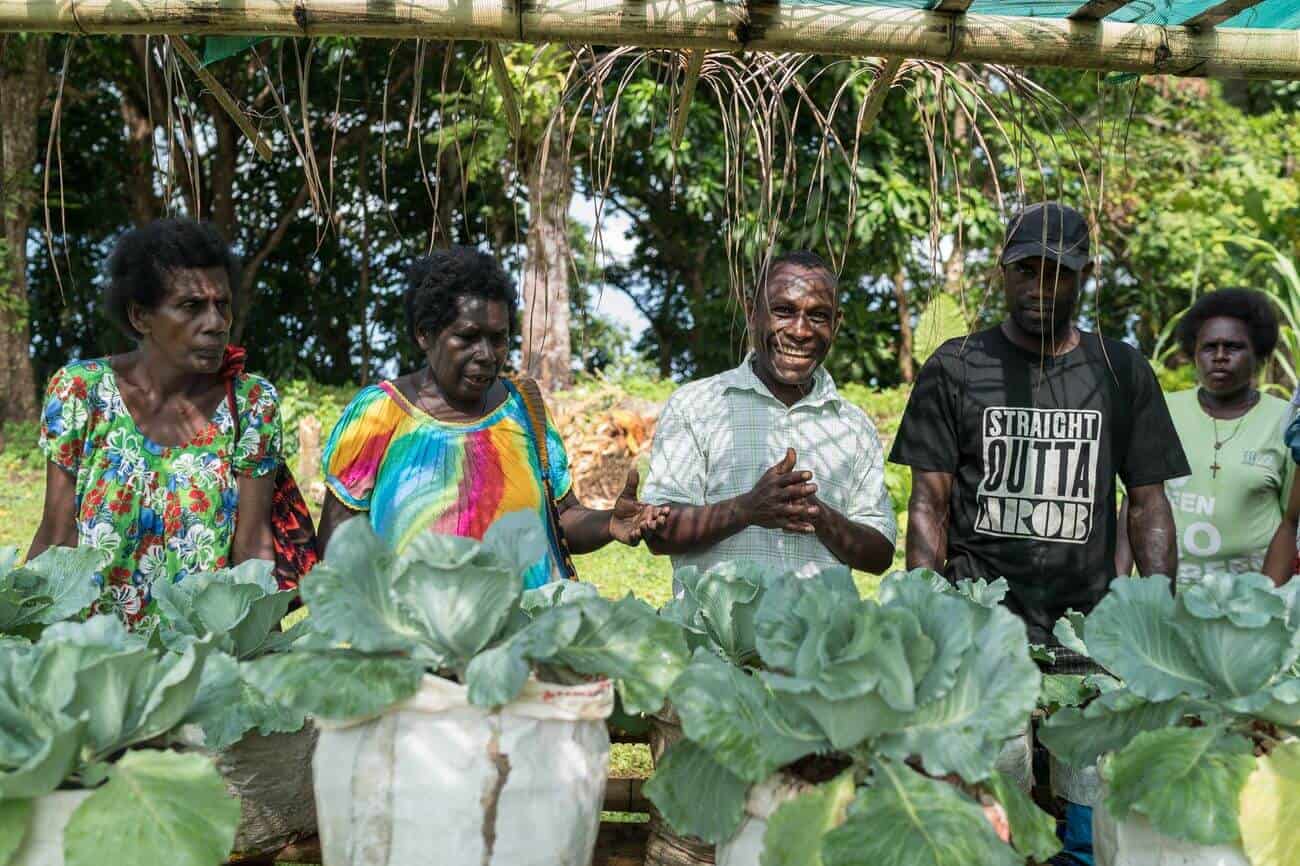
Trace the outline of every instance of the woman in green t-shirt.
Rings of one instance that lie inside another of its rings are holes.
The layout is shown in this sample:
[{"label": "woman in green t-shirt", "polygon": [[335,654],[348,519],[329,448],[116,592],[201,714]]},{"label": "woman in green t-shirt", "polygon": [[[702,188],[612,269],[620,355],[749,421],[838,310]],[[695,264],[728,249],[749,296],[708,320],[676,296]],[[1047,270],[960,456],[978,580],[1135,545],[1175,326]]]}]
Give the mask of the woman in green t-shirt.
[{"label": "woman in green t-shirt", "polygon": [[[1282,437],[1290,409],[1288,402],[1259,392],[1257,376],[1276,348],[1280,329],[1272,301],[1262,293],[1244,289],[1227,289],[1203,295],[1186,313],[1176,332],[1184,352],[1195,361],[1198,387],[1167,396],[1168,407],[1193,473],[1165,483],[1177,530],[1179,583],[1193,582],[1210,573],[1262,572],[1274,548],[1289,548],[1288,569],[1295,556],[1295,523],[1287,540],[1283,517],[1290,495],[1295,468]],[[1133,565],[1125,531],[1127,502],[1122,506],[1116,562],[1117,574],[1127,574]]]}]

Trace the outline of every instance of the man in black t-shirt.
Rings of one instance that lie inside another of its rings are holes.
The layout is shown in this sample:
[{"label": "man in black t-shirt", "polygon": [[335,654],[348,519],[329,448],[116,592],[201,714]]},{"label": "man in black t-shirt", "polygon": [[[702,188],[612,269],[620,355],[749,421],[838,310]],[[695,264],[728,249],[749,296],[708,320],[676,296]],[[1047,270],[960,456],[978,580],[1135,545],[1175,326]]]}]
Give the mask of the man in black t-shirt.
[{"label": "man in black t-shirt", "polygon": [[1153,370],[1138,352],[1122,342],[1079,330],[1073,322],[1081,289],[1092,274],[1087,221],[1077,211],[1053,202],[1027,208],[1009,223],[1001,259],[1008,316],[999,326],[944,343],[927,362],[918,376],[889,459],[913,468],[906,551],[908,568],[929,567],[952,579],[1005,577],[1010,585],[1006,605],[1025,620],[1031,642],[1056,645],[1051,633],[1056,620],[1070,608],[1087,613],[1101,599],[1113,577],[1116,539],[1116,475],[1124,481],[1131,502],[1127,528],[1141,574],[1176,574],[1175,529],[1163,482],[1190,472]]}]

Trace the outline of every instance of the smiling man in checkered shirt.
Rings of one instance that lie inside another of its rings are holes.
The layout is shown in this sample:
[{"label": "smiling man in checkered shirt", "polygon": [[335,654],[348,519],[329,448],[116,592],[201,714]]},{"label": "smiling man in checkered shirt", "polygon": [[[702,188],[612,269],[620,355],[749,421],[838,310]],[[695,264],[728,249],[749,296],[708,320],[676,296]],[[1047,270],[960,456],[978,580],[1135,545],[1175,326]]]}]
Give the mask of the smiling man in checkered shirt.
[{"label": "smiling man in checkered shirt", "polygon": [[875,427],[864,412],[841,397],[822,365],[841,322],[835,273],[815,254],[801,250],[776,257],[765,271],[749,320],[752,350],[738,368],[682,387],[670,399],[658,419],[642,501],[671,505],[667,524],[647,541],[653,552],[671,555],[675,569],[694,564],[702,570],[725,560],[748,559],[775,570],[808,574],[828,565],[842,564],[873,573],[883,572],[892,562],[896,530],[892,506],[885,484],[882,449]]}]

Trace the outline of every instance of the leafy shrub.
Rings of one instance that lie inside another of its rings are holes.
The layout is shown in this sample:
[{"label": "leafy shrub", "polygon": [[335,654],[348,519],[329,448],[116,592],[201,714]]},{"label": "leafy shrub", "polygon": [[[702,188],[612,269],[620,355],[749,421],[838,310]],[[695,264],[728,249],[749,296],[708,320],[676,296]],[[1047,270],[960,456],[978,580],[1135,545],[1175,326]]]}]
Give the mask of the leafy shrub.
[{"label": "leafy shrub", "polygon": [[[1119,578],[1088,617],[1073,615],[1058,622],[1055,633],[1064,646],[1086,654],[1120,679],[1083,708],[1064,708],[1052,715],[1041,729],[1041,740],[1062,762],[1084,767],[1107,755],[1101,766],[1109,788],[1105,806],[1120,820],[1139,813],[1166,835],[1202,844],[1232,844],[1244,841],[1238,806],[1261,761],[1300,761],[1300,732],[1300,579],[1278,590],[1263,574],[1216,574],[1174,593],[1167,577]],[[1300,798],[1300,779],[1292,778],[1285,797]]]}]

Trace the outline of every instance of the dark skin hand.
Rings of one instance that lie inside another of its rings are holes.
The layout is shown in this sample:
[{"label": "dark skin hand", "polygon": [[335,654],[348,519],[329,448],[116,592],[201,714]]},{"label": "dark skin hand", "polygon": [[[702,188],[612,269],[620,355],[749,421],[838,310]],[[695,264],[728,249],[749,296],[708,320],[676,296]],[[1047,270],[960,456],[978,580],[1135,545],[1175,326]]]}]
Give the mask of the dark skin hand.
[{"label": "dark skin hand", "polygon": [[1262,573],[1270,577],[1277,586],[1282,586],[1292,578],[1295,572],[1297,531],[1300,531],[1300,484],[1294,484],[1283,517],[1267,551]]},{"label": "dark skin hand", "polygon": [[[131,324],[140,335],[137,350],[110,358],[122,400],[141,433],[161,445],[184,445],[205,429],[220,403],[226,399],[226,384],[220,370],[232,323],[232,296],[225,268],[171,270],[165,277],[165,293],[155,310],[132,306],[129,312]],[[237,479],[239,501],[231,550],[231,564],[250,559],[274,559],[274,546],[269,514],[275,479],[269,475],[258,478],[243,475]],[[27,555],[30,559],[52,546],[76,546],[75,477],[51,462],[47,468],[47,486],[42,518]]]},{"label": "dark skin hand", "polygon": [[[492,412],[508,398],[508,392],[500,377],[505,368],[509,345],[509,311],[503,302],[468,295],[457,297],[457,317],[438,334],[418,334],[417,343],[426,356],[427,367],[393,381],[409,402],[438,420],[452,422],[474,421]],[[642,504],[636,497],[638,477],[634,469],[612,510],[587,509],[571,491],[557,503],[561,526],[572,554],[592,552],[616,540],[634,547],[646,532],[661,528],[667,516],[667,507]],[[326,498],[317,535],[324,547],[340,524],[357,515],[331,492]]]},{"label": "dark skin hand", "polygon": [[[672,504],[666,525],[646,542],[656,554],[685,553],[704,549],[751,526],[815,535],[837,559],[854,568],[875,573],[885,570],[893,559],[893,545],[876,530],[854,522],[815,497],[817,487],[810,472],[795,470],[797,455],[789,448],[784,458],[765,472],[747,494],[706,506]],[[748,322],[754,349],[753,370],[776,398],[791,407],[812,390],[814,374],[826,357],[842,320],[833,274],[788,263],[771,271]]]},{"label": "dark skin hand", "polygon": [[1127,529],[1139,574],[1144,576],[1155,575],[1175,576],[1177,572],[1177,555],[1176,532],[1171,508],[1162,483],[1133,487],[1129,489]]},{"label": "dark skin hand", "polygon": [[[1259,402],[1260,395],[1255,386],[1255,379],[1260,367],[1246,324],[1236,317],[1215,317],[1205,321],[1199,329],[1193,356],[1198,378],[1198,401],[1202,410],[1213,419],[1232,420],[1242,417]],[[1286,538],[1288,521],[1285,515],[1269,547],[1265,563],[1265,573],[1272,575],[1283,569],[1291,570],[1295,559],[1295,529],[1293,520],[1289,542]],[[1134,562],[1134,553],[1129,538],[1131,520],[1129,500],[1126,496],[1121,505],[1116,556],[1116,574],[1130,575]],[[1283,554],[1289,544],[1289,558],[1282,562]],[[1172,572],[1146,572],[1142,574]]]}]

